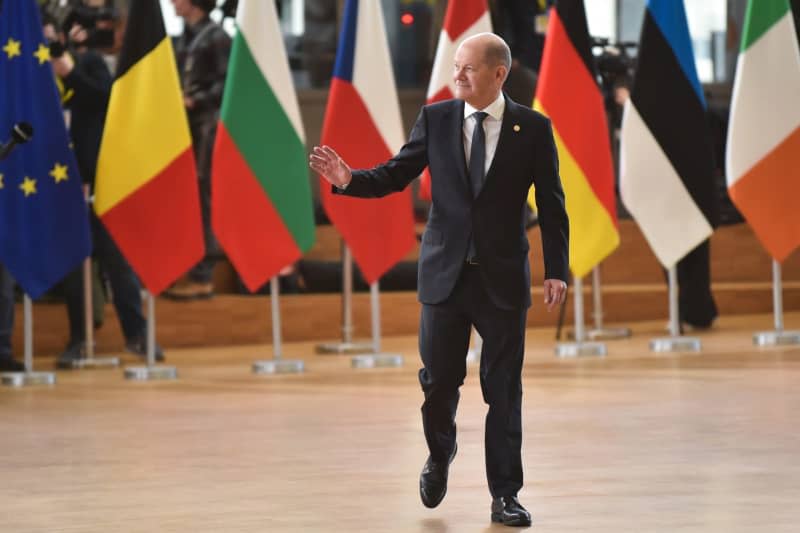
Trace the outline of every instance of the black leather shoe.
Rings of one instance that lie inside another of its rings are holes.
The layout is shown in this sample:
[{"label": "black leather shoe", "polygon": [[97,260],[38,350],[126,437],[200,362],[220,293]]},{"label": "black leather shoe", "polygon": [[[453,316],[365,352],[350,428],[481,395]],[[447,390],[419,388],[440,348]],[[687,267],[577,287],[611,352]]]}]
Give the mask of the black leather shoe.
[{"label": "black leather shoe", "polygon": [[457,449],[457,445],[455,445],[451,455],[446,463],[433,461],[429,456],[422,470],[420,477],[420,496],[423,503],[426,507],[431,508],[438,506],[446,494],[449,465],[453,460],[456,454]]},{"label": "black leather shoe", "polygon": [[497,522],[507,526],[514,526],[523,527],[531,525],[531,515],[519,502],[516,496],[510,496],[493,499],[491,508],[491,518],[492,522]]},{"label": "black leather shoe", "polygon": [[86,357],[86,345],[85,341],[70,341],[66,348],[58,357],[56,361],[56,367],[60,369],[69,369],[78,368],[77,363]]},{"label": "black leather shoe", "polygon": [[0,372],[21,372],[25,371],[25,365],[9,356],[0,358]]},{"label": "black leather shoe", "polygon": [[[133,339],[126,341],[125,347],[127,351],[135,355],[144,360],[147,358],[147,343],[145,334]],[[155,344],[155,362],[163,362],[165,358],[162,348],[157,344]]]}]

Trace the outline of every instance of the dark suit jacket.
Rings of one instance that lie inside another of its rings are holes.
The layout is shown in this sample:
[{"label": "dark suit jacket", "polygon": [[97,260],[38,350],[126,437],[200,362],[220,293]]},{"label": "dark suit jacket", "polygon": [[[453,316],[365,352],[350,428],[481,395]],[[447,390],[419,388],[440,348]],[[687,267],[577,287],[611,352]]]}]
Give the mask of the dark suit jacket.
[{"label": "dark suit jacket", "polygon": [[75,56],[75,67],[64,80],[65,88],[74,90],[74,96],[66,103],[72,114],[70,131],[79,171],[84,183],[89,183],[93,188],[100,147],[112,85],[112,76],[102,56],[96,52],[89,50]]},{"label": "dark suit jacket", "polygon": [[554,278],[566,281],[568,272],[568,221],[558,169],[558,160],[549,119],[531,109],[517,104],[506,96],[506,106],[496,152],[480,192],[474,200],[470,186],[462,139],[464,101],[448,100],[423,107],[408,141],[394,158],[371,169],[353,171],[353,179],[344,191],[333,187],[334,193],[360,197],[377,197],[402,190],[428,166],[431,174],[432,204],[421,247],[418,274],[419,300],[425,304],[440,304],[450,295],[464,266],[470,237],[473,232],[482,277],[495,305],[506,310],[530,306],[530,270],[528,260],[529,247],[524,226],[524,210],[529,188],[534,183],[543,245],[546,279]]}]

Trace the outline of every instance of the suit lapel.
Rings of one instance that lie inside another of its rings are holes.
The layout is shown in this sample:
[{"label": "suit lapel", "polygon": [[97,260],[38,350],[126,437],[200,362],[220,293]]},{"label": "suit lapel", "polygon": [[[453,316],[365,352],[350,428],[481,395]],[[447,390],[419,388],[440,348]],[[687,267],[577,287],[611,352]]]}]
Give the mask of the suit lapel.
[{"label": "suit lapel", "polygon": [[449,116],[445,118],[448,122],[445,131],[451,131],[449,146],[455,163],[457,176],[461,184],[465,186],[469,197],[471,197],[467,165],[464,152],[463,137],[463,124],[464,102],[459,100],[454,100],[454,104],[450,109]]},{"label": "suit lapel", "polygon": [[504,95],[506,103],[498,141],[492,161],[485,177],[481,191],[485,188],[487,183],[492,177],[497,166],[497,161],[503,155],[503,151],[508,145],[510,141],[511,132],[516,119],[516,115],[513,108],[514,102]]}]

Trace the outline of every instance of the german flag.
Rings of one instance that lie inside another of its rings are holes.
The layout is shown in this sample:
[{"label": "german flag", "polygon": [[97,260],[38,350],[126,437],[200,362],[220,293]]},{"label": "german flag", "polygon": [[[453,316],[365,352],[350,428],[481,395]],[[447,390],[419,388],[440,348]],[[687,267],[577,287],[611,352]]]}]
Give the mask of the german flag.
[{"label": "german flag", "polygon": [[[570,265],[573,275],[580,278],[587,274],[619,245],[614,192],[614,174],[607,123],[602,97],[596,79],[583,0],[560,0],[551,10],[536,95],[533,108],[551,118],[560,164],[560,174],[565,191],[566,207],[570,221]],[[532,204],[532,192],[528,199]]]},{"label": "german flag", "polygon": [[159,0],[132,0],[127,29],[111,94],[97,169],[94,209],[133,268],[149,291],[157,295],[202,258],[204,247],[194,154],[171,42],[166,36]]}]

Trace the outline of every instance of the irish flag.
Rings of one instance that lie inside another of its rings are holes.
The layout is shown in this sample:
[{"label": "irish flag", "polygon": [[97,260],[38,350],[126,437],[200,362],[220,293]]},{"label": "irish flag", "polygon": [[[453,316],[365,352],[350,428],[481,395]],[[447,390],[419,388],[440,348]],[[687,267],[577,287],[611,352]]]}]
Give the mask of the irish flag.
[{"label": "irish flag", "polygon": [[733,91],[727,146],[727,177],[730,196],[770,254],[778,261],[784,261],[800,244],[800,210],[796,204],[800,190],[800,55],[791,11],[787,0],[751,0],[748,5]]},{"label": "irish flag", "polygon": [[154,294],[158,294],[202,258],[204,248],[194,155],[171,42],[166,34],[158,0],[135,0],[131,4],[126,33],[111,94],[97,168],[94,209],[144,285]]},{"label": "irish flag", "polygon": [[[466,38],[481,33],[492,31],[491,21],[486,0],[452,0],[448,2],[442,30],[440,34],[427,93],[427,104],[453,98],[454,93],[453,70],[453,58],[458,47]],[[419,197],[426,200],[431,200],[431,191],[430,174],[426,168],[420,182]]]},{"label": "irish flag", "polygon": [[620,240],[617,225],[613,165],[603,98],[597,84],[583,0],[561,0],[551,9],[534,107],[551,119],[560,162],[560,173],[566,197],[566,207],[570,221],[570,268],[578,279],[586,275],[618,246]]},{"label": "irish flag", "polygon": [[217,238],[247,287],[253,292],[283,268],[299,259],[313,244],[315,232],[303,126],[287,60],[274,2],[260,0],[243,0],[239,5],[237,15],[238,32],[234,39],[214,152],[212,175],[212,223]]}]

